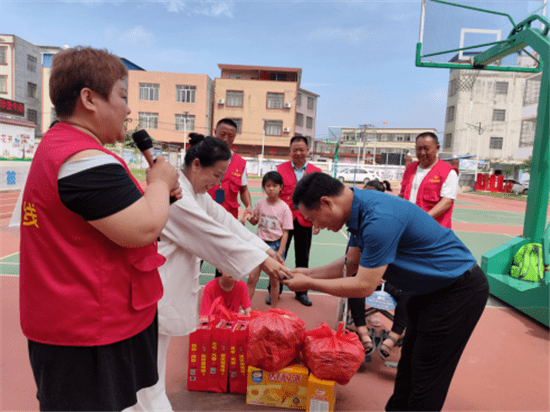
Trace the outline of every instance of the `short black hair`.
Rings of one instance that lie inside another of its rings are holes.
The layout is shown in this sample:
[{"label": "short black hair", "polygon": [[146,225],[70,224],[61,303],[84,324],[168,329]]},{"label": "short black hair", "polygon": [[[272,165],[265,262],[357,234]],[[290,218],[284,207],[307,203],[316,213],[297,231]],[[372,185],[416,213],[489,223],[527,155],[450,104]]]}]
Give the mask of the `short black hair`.
[{"label": "short black hair", "polygon": [[272,181],[276,184],[283,186],[283,179],[281,175],[276,171],[269,171],[263,176],[262,181],[262,187],[263,189],[268,181]]},{"label": "short black hair", "polygon": [[416,138],[416,142],[419,138],[424,137],[431,137],[435,144],[438,145],[439,145],[439,143],[437,135],[432,132],[421,132]]},{"label": "short black hair", "polygon": [[224,118],[220,120],[219,120],[216,125],[216,129],[218,128],[220,124],[226,124],[233,127],[237,130],[238,129],[237,125],[232,119],[228,118]]},{"label": "short black hair", "polygon": [[189,133],[189,142],[190,146],[185,155],[184,164],[187,166],[191,165],[194,159],[198,158],[201,166],[205,168],[213,166],[217,162],[231,159],[231,153],[224,141],[211,136],[206,136],[196,133]]},{"label": "short black hair", "polygon": [[297,135],[293,137],[292,137],[290,141],[290,147],[295,142],[303,141],[306,145],[307,146],[309,147],[309,142],[307,137],[305,136]]},{"label": "short black hair", "polygon": [[382,192],[388,191],[392,191],[390,182],[386,180],[385,179],[382,183],[377,179],[373,179],[375,180],[371,180],[364,185],[363,189],[371,189],[376,190]]},{"label": "short black hair", "polygon": [[315,173],[306,174],[297,184],[293,193],[292,200],[294,205],[303,204],[306,209],[311,210],[317,210],[320,206],[320,199],[324,196],[335,196],[340,194],[344,189],[344,184],[338,180],[322,172],[313,172]]}]

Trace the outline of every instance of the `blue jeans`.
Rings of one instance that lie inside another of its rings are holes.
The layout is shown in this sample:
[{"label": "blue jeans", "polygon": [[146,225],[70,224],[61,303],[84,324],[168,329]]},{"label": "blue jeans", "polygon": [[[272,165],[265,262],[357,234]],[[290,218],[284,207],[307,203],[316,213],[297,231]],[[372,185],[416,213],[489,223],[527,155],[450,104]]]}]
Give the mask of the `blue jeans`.
[{"label": "blue jeans", "polygon": [[[270,248],[276,252],[278,252],[280,248],[282,238],[280,238],[280,239],[272,241],[265,241],[265,242]],[[284,261],[286,258],[286,249],[283,253],[282,258]]]}]

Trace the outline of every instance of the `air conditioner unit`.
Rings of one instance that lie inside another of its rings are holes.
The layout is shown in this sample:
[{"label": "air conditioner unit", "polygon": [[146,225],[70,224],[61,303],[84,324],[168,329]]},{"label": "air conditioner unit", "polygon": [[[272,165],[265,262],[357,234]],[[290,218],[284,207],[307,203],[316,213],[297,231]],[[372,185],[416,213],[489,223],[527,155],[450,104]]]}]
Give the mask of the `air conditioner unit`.
[{"label": "air conditioner unit", "polygon": [[291,108],[292,104],[289,102],[285,102],[284,104],[284,108]]},{"label": "air conditioner unit", "polygon": [[284,127],[283,130],[283,132],[288,133],[290,132],[290,127]]},{"label": "air conditioner unit", "polygon": [[218,99],[218,104],[222,104],[222,106],[225,102],[224,99]]}]

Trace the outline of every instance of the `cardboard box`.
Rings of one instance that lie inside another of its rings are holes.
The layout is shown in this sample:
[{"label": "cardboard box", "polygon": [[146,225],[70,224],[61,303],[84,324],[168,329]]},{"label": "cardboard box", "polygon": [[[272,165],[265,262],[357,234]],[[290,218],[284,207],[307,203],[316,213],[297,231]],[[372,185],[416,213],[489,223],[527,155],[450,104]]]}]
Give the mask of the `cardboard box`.
[{"label": "cardboard box", "polygon": [[310,374],[308,382],[306,409],[307,412],[334,412],[335,402],[336,398],[335,391],[335,381],[318,379],[312,374]]},{"label": "cardboard box", "polygon": [[249,366],[248,368],[246,404],[263,405],[305,410],[306,404],[308,381],[308,369],[302,365],[293,365],[276,372],[267,372],[255,367]]}]

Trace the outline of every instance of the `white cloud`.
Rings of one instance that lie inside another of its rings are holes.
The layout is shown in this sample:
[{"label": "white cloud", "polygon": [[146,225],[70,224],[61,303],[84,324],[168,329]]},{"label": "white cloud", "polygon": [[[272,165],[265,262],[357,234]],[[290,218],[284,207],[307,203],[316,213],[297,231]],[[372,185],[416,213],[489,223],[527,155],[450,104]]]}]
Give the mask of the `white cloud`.
[{"label": "white cloud", "polygon": [[345,40],[350,41],[354,43],[361,42],[374,37],[371,33],[369,33],[366,27],[361,27],[349,29],[334,28],[329,27],[325,28],[320,28],[312,32],[310,36],[312,39],[321,40],[328,40],[332,39],[339,40]]},{"label": "white cloud", "polygon": [[189,15],[203,15],[209,17],[221,17],[234,18],[234,10],[235,2],[231,1],[201,0],[197,1],[175,0],[158,0],[158,2],[166,6],[168,12],[178,13],[183,11]]},{"label": "white cloud", "polygon": [[235,3],[231,1],[201,1],[197,7],[192,10],[192,13],[212,17],[222,17],[233,18],[234,14],[233,12]]},{"label": "white cloud", "polygon": [[154,37],[152,33],[147,31],[143,26],[137,26],[123,32],[116,28],[108,28],[104,30],[105,36],[112,41],[122,45],[138,46],[142,47],[151,45],[154,41]]},{"label": "white cloud", "polygon": [[181,11],[185,11],[186,9],[186,2],[182,0],[159,0],[160,3],[164,4],[167,8],[168,12],[173,12],[178,13]]}]

